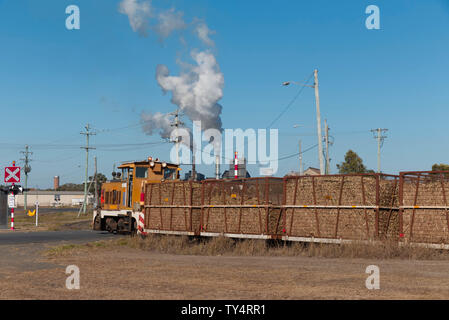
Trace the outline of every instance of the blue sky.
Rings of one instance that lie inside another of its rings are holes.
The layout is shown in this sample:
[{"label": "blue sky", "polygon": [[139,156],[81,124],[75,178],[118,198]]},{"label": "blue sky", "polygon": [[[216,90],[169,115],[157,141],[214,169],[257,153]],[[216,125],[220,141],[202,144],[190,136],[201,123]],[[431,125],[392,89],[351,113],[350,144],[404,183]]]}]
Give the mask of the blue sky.
[{"label": "blue sky", "polygon": [[[382,171],[393,174],[408,170],[429,170],[434,163],[449,163],[447,120],[449,113],[449,1],[441,0],[417,1],[410,0],[286,1],[181,1],[155,0],[151,3],[161,9],[175,8],[184,13],[185,20],[202,19],[216,33],[211,36],[215,43],[213,50],[225,79],[222,118],[224,128],[266,128],[298,92],[299,86],[282,87],[281,83],[288,80],[303,81],[318,67],[319,73],[322,120],[327,119],[334,142],[330,149],[332,173],[337,173],[336,164],[342,161],[347,150],[352,149],[359,154],[368,168],[377,169],[377,145],[370,130],[379,127],[389,129],[382,151]],[[176,35],[161,42],[151,31],[148,37],[141,37],[131,29],[128,18],[117,10],[120,1],[106,0],[42,0],[0,0],[0,106],[3,116],[0,144],[0,162],[3,167],[20,158],[19,152],[28,144],[33,152],[29,180],[30,186],[51,187],[53,175],[59,175],[62,183],[84,181],[85,153],[80,147],[84,145],[83,126],[88,122],[98,133],[90,141],[97,149],[91,152],[89,168],[92,172],[94,154],[98,159],[99,171],[110,175],[114,164],[125,160],[144,159],[150,154],[168,160],[171,144],[129,146],[125,144],[161,142],[158,135],[146,136],[139,125],[141,112],[169,112],[174,110],[170,94],[164,94],[155,79],[156,65],[165,63],[173,74],[180,72],[176,59],[189,62],[189,50],[199,46],[192,34],[186,34],[187,48]],[[299,138],[304,149],[316,143],[315,99],[313,89],[307,88],[273,127],[279,129],[279,157],[297,153]],[[65,25],[65,8],[71,4],[79,5],[81,17],[81,30],[66,30]],[[380,8],[381,30],[366,30],[365,25],[365,8],[372,3]],[[299,160],[295,157],[280,162],[278,176],[299,168]],[[318,152],[314,149],[304,154],[304,166],[318,167]],[[201,166],[200,171],[212,176],[213,168]],[[303,124],[301,128],[293,128],[293,124]]]}]

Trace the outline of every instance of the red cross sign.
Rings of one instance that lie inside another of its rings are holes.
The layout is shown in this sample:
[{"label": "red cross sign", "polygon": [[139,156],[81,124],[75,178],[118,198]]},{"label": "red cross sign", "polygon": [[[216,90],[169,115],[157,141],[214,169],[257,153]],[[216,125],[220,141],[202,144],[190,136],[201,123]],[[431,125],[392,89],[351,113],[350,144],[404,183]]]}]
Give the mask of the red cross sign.
[{"label": "red cross sign", "polygon": [[5,167],[5,175],[4,173],[5,179],[3,180],[7,183],[16,183],[20,182],[20,167]]}]

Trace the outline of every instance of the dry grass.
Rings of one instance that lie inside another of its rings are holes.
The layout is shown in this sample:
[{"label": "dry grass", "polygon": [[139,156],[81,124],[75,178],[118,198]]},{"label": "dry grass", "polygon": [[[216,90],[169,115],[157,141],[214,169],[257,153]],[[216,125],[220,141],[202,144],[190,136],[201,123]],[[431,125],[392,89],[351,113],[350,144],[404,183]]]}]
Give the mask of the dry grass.
[{"label": "dry grass", "polygon": [[71,229],[91,229],[92,214],[81,215],[78,219],[78,212],[65,211],[63,212],[40,213],[38,217],[38,227],[35,226],[36,216],[29,216],[25,213],[16,213],[14,218],[16,230],[23,231],[57,231]]},{"label": "dry grass", "polygon": [[136,249],[153,252],[182,255],[222,256],[292,256],[334,258],[359,258],[382,259],[431,260],[449,260],[449,251],[407,246],[400,246],[393,242],[388,242],[372,244],[359,243],[341,244],[327,244],[284,242],[270,242],[263,240],[249,240],[233,239],[225,237],[201,238],[160,235],[149,235],[144,238],[138,236],[121,238],[117,240],[99,241],[81,245],[68,245],[51,249],[46,253],[53,256],[70,255],[75,249],[87,250],[125,246]]},{"label": "dry grass", "polygon": [[113,242],[109,241],[99,241],[82,244],[67,244],[53,247],[43,252],[44,256],[50,257],[69,256],[76,251],[84,251],[88,250],[90,251],[94,250],[98,248],[103,248],[107,247],[110,248],[118,241],[114,240]]}]

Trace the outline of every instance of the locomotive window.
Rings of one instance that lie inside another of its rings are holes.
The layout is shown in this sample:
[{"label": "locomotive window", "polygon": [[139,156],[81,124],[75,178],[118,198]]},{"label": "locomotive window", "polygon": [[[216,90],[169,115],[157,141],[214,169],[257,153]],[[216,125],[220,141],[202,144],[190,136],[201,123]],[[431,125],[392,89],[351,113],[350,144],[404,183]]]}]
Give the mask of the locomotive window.
[{"label": "locomotive window", "polygon": [[174,179],[176,178],[175,174],[176,170],[176,168],[169,169],[171,168],[165,168],[164,173],[164,179],[166,180],[170,179]]},{"label": "locomotive window", "polygon": [[146,167],[136,167],[136,178],[148,178],[148,168]]}]

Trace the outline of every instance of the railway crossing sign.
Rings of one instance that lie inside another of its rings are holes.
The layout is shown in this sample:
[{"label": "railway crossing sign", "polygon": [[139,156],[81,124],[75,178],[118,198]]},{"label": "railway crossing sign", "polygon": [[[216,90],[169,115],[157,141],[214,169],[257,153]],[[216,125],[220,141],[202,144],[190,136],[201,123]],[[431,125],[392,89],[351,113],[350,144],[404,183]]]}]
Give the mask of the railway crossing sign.
[{"label": "railway crossing sign", "polygon": [[9,183],[19,183],[20,181],[20,167],[15,167],[15,166],[13,167],[5,167],[4,180],[4,182]]}]

